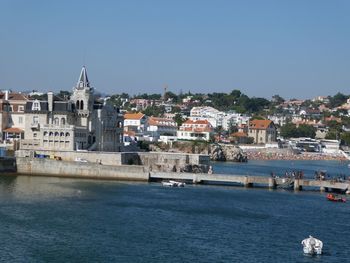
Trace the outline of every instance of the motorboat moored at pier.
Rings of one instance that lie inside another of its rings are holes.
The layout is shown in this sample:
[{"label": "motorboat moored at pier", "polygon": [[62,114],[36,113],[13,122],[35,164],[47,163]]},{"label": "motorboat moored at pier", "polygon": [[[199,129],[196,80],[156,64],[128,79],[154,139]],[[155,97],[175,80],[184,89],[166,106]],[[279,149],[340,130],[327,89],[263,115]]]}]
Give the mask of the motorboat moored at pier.
[{"label": "motorboat moored at pier", "polygon": [[321,255],[322,253],[323,243],[321,240],[317,239],[310,235],[309,238],[304,239],[301,243],[303,246],[303,251],[305,254],[312,255]]},{"label": "motorboat moored at pier", "polygon": [[171,180],[167,181],[163,181],[162,184],[163,186],[170,187],[183,187],[186,185],[184,184],[186,183],[177,181]]}]

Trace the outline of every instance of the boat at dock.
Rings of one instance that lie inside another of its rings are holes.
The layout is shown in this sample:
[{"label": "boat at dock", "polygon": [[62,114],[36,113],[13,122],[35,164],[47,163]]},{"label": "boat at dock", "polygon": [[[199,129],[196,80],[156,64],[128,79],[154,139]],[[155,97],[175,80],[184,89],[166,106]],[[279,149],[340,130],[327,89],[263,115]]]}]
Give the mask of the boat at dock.
[{"label": "boat at dock", "polygon": [[184,187],[185,185],[185,183],[183,182],[171,180],[167,181],[163,181],[162,184],[163,186],[170,187]]},{"label": "boat at dock", "polygon": [[330,193],[329,194],[328,193],[326,197],[327,199],[327,200],[335,202],[346,202],[346,198]]},{"label": "boat at dock", "polygon": [[321,240],[317,239],[310,235],[309,238],[304,239],[301,243],[303,246],[303,250],[304,254],[313,255],[321,255],[322,253],[323,243]]},{"label": "boat at dock", "polygon": [[292,178],[284,178],[277,180],[278,184],[277,182],[277,188],[284,189],[293,189],[294,185],[294,179]]}]

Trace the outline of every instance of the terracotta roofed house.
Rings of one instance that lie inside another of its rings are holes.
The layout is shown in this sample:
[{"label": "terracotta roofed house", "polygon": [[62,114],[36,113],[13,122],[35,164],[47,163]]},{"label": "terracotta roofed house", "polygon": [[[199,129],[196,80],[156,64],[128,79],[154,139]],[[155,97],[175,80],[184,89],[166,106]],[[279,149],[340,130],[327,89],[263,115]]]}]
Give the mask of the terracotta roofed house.
[{"label": "terracotta roofed house", "polygon": [[187,120],[182,124],[177,132],[177,135],[178,139],[191,140],[202,140],[209,141],[210,139],[210,135],[213,131],[213,129],[209,121],[205,120]]},{"label": "terracotta roofed house", "polygon": [[274,142],[276,141],[276,137],[277,133],[276,128],[274,124],[271,120],[252,120],[249,122],[248,135],[248,136],[253,138],[254,139],[254,143],[259,144],[257,143],[262,144]]},{"label": "terracotta roofed house", "polygon": [[140,113],[125,113],[124,118],[124,130],[127,131],[133,131],[137,133],[143,133],[147,128],[147,117],[145,114],[138,112]]}]

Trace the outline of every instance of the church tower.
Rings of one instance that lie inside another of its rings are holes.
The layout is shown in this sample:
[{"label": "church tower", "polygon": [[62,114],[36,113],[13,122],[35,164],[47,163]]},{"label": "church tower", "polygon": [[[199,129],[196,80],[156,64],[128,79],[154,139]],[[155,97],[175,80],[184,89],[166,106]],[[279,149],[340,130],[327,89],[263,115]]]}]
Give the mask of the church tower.
[{"label": "church tower", "polygon": [[93,89],[90,85],[90,84],[85,66],[83,66],[77,83],[75,87],[73,87],[73,93],[70,99],[75,105],[76,112],[78,116],[78,124],[83,126],[87,126],[88,124],[89,118],[92,112],[93,108],[93,100],[94,102],[93,93]]}]

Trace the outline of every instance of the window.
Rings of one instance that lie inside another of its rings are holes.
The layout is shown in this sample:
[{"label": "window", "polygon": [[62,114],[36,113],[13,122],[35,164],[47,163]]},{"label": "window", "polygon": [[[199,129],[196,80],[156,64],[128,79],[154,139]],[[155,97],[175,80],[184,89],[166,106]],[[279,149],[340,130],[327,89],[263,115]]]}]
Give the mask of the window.
[{"label": "window", "polygon": [[33,124],[38,124],[39,122],[39,120],[38,116],[33,116]]},{"label": "window", "polygon": [[18,119],[18,123],[20,124],[23,124],[23,117],[21,115]]},{"label": "window", "polygon": [[36,100],[36,101],[33,102],[32,106],[32,110],[35,111],[40,111],[41,110],[40,106],[40,102]]},{"label": "window", "polygon": [[36,138],[37,137],[37,133],[33,133],[33,137]]},{"label": "window", "polygon": [[61,124],[62,126],[65,125],[65,118],[61,118]]},{"label": "window", "polygon": [[18,108],[18,112],[24,112],[24,106],[23,105],[19,105]]},{"label": "window", "polygon": [[13,105],[10,105],[9,107],[9,111],[12,112],[13,112]]},{"label": "window", "polygon": [[58,126],[59,124],[59,118],[56,117],[54,120],[54,125]]}]

